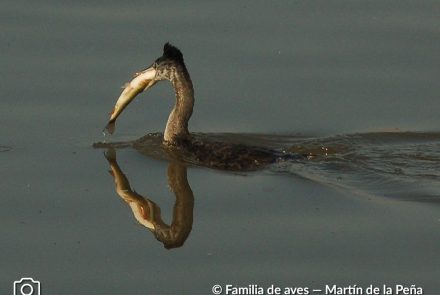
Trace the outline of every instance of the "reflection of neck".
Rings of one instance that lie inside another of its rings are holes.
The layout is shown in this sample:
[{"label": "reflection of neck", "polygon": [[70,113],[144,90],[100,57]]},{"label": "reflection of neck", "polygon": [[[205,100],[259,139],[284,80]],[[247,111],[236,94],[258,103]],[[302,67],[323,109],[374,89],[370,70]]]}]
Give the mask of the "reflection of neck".
[{"label": "reflection of neck", "polygon": [[171,80],[175,91],[176,101],[175,105],[169,116],[164,135],[164,142],[171,144],[175,144],[178,139],[185,139],[189,137],[188,122],[192,114],[194,102],[194,92],[192,82],[188,72],[184,65],[177,65],[173,72],[173,76]]},{"label": "reflection of neck", "polygon": [[175,163],[170,163],[168,169],[168,183],[171,189],[175,193],[176,201],[173,210],[173,217],[171,226],[166,225],[157,227],[155,233],[156,237],[163,243],[166,248],[178,247],[183,245],[189,234],[192,228],[193,220],[193,216],[194,198],[193,193],[187,180],[187,168],[181,164]]}]

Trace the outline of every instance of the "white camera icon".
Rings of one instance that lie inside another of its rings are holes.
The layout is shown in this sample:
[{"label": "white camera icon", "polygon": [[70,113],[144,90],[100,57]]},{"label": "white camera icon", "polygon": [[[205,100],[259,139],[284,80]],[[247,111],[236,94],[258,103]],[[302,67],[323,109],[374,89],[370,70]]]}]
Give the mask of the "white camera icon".
[{"label": "white camera icon", "polygon": [[14,288],[13,295],[41,295],[40,292],[41,288],[40,286],[40,282],[31,278],[21,278],[20,280],[16,281],[14,281]]}]

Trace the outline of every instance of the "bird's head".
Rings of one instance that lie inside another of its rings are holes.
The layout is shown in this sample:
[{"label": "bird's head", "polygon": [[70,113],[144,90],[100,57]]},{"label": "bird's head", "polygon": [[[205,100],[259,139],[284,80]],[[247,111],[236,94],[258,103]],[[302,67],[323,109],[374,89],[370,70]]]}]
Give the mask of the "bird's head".
[{"label": "bird's head", "polygon": [[172,81],[175,76],[175,72],[185,67],[182,53],[179,49],[169,43],[165,43],[163,50],[163,55],[155,60],[155,61],[150,67],[145,70],[155,74],[153,80],[158,81],[167,80]]}]

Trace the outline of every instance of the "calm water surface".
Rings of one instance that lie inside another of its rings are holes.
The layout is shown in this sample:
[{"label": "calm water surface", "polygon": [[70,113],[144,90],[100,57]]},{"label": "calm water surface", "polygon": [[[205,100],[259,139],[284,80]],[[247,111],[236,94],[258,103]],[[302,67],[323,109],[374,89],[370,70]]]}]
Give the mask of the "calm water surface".
[{"label": "calm water surface", "polygon": [[[109,1],[105,4],[88,2],[22,1],[0,2],[0,65],[2,97],[0,107],[1,218],[0,294],[12,294],[13,281],[28,276],[42,281],[42,294],[210,294],[213,284],[301,286],[320,289],[326,284],[352,285],[413,284],[423,287],[426,294],[437,294],[439,288],[440,208],[440,132],[438,77],[440,73],[440,4],[436,1],[331,1],[208,3],[203,1],[157,3]],[[189,130],[210,138],[274,148],[284,152],[310,154],[305,161],[281,161],[260,171],[235,173],[212,170],[189,163],[178,165],[163,155],[153,136],[141,152],[128,146],[110,151],[92,148],[95,142],[129,142],[151,132],[162,132],[174,100],[170,84],[162,83],[133,102],[119,119],[116,135],[105,139],[100,133],[124,82],[159,56],[165,41],[171,41],[182,50],[195,86],[196,104]],[[126,196],[115,185],[115,179],[131,186]],[[176,241],[173,249],[164,249],[164,241]]]}]

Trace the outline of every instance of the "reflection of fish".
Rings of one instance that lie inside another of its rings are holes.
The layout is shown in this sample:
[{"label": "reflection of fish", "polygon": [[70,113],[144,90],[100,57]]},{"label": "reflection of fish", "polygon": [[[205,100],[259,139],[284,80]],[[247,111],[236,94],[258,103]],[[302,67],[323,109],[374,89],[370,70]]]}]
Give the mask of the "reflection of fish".
[{"label": "reflection of fish", "polygon": [[116,120],[118,117],[127,106],[135,97],[135,96],[154,85],[157,82],[154,80],[155,74],[154,68],[149,68],[141,72],[136,73],[133,79],[123,87],[125,88],[119,97],[110,115],[109,121],[104,130],[111,134],[114,132]]}]

